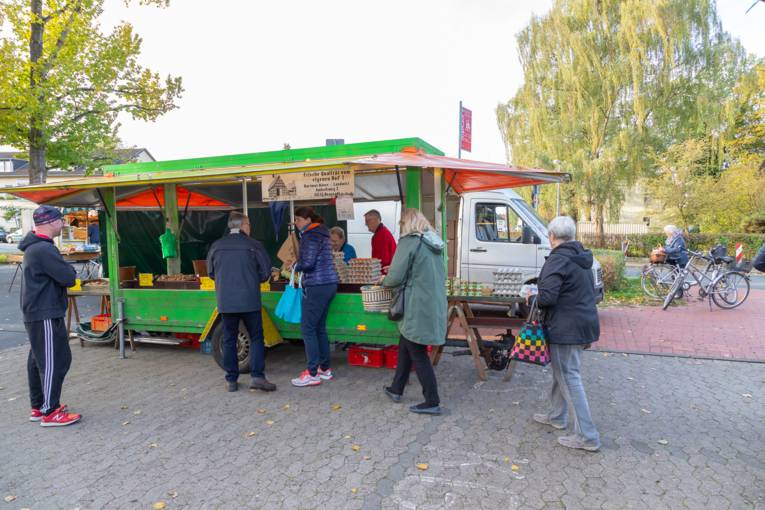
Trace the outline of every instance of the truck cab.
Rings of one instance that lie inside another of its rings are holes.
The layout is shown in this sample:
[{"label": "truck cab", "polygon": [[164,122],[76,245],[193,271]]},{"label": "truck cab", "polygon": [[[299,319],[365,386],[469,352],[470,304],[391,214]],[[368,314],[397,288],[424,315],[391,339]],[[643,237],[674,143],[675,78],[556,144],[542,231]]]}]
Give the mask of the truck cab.
[{"label": "truck cab", "polygon": [[[450,233],[450,243],[456,244],[449,254],[456,259],[450,264],[450,272],[460,279],[491,284],[494,278],[493,271],[503,267],[514,267],[522,270],[525,282],[530,283],[535,281],[551,249],[548,238],[547,225],[525,201],[522,197],[512,190],[503,190],[466,193],[460,197],[457,219]],[[593,266],[593,273],[597,302],[601,301],[604,295],[601,266],[596,260]]]}]

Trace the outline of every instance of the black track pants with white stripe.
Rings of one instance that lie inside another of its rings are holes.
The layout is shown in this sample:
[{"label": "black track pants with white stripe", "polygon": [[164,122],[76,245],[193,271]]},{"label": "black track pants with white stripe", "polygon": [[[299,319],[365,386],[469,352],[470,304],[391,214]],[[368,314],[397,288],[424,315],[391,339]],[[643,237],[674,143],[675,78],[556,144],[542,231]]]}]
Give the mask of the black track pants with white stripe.
[{"label": "black track pants with white stripe", "polygon": [[31,407],[39,410],[44,414],[48,414],[59,407],[63,382],[71,364],[72,357],[68,339],[68,334],[63,317],[25,323],[31,346],[27,365]]}]

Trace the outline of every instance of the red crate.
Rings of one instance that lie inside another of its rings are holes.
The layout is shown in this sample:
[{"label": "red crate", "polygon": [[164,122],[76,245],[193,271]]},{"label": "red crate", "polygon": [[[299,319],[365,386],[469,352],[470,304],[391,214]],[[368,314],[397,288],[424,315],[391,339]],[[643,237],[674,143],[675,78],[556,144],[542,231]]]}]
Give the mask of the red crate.
[{"label": "red crate", "polygon": [[[398,359],[399,345],[392,345],[387,347],[386,347],[384,351],[385,365],[386,368],[394,369],[397,367]],[[428,345],[426,349],[429,355],[432,351],[432,346]],[[412,365],[412,370],[414,370],[414,365]]]},{"label": "red crate", "polygon": [[381,368],[385,366],[385,360],[384,347],[380,346],[373,346],[355,345],[348,348],[348,365]]},{"label": "red crate", "polygon": [[107,331],[112,324],[111,315],[109,314],[103,314],[99,315],[91,316],[91,330],[95,332],[100,332]]}]

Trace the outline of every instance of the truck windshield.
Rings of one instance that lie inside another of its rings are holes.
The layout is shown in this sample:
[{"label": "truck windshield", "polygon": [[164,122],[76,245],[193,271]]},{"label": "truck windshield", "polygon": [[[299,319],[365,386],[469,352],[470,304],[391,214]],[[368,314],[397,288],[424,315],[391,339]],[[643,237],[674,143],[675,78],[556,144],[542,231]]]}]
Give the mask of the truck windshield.
[{"label": "truck windshield", "polygon": [[545,222],[538,215],[535,210],[528,205],[523,199],[512,199],[512,201],[517,210],[523,214],[529,222],[533,224],[543,233],[546,238],[547,235],[547,227]]}]

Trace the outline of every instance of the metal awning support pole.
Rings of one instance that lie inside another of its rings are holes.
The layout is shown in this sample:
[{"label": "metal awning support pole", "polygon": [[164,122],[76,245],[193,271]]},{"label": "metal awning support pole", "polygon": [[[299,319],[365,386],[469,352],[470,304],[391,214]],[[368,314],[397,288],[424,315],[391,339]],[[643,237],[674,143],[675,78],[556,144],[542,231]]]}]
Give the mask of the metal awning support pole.
[{"label": "metal awning support pole", "polygon": [[180,233],[179,214],[176,187],[174,183],[164,184],[164,197],[166,225],[176,237],[176,257],[166,259],[167,269],[167,275],[179,274],[181,270],[180,245]]},{"label": "metal awning support pole", "polygon": [[242,181],[242,208],[243,208],[242,212],[244,216],[248,217],[248,197],[247,182],[247,178],[243,176]]},{"label": "metal awning support pole", "polygon": [[435,219],[434,217],[436,231],[439,235],[443,235],[443,216],[442,214],[444,205],[442,188],[443,174],[443,170],[440,168],[434,168],[433,171],[434,195]]},{"label": "metal awning support pole", "polygon": [[396,178],[399,194],[402,209],[404,206],[404,195],[401,183],[400,172],[399,166],[397,165],[395,166],[396,174]]},{"label": "metal awning support pole", "polygon": [[125,339],[124,316],[124,298],[118,298],[117,302],[117,306],[118,318],[117,316],[118,324],[119,352],[119,356],[122,360],[126,358],[125,353]]}]

